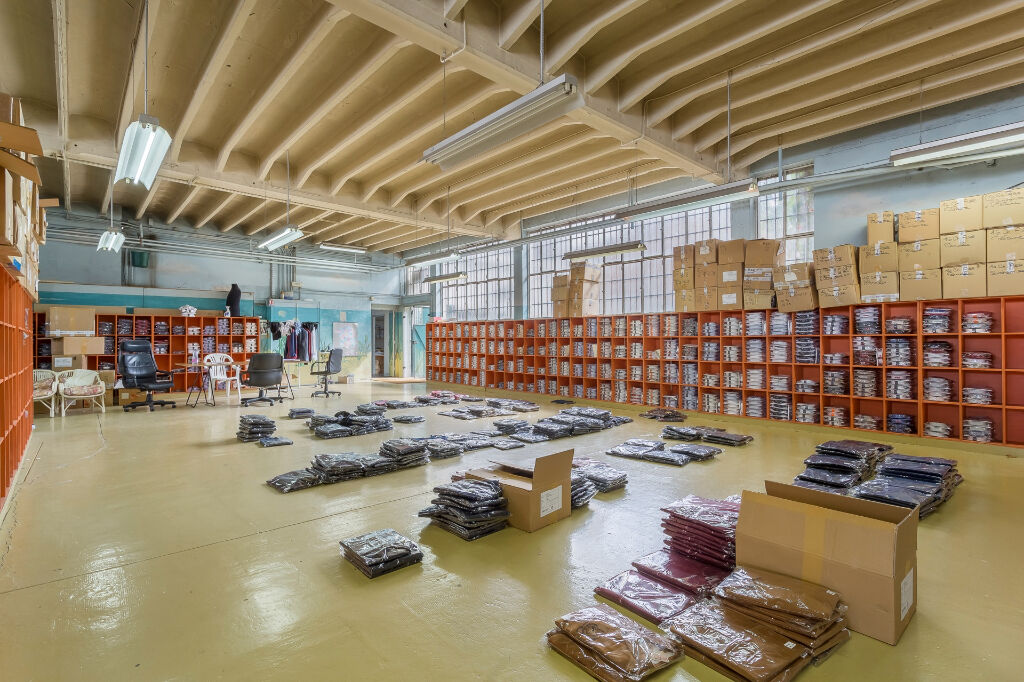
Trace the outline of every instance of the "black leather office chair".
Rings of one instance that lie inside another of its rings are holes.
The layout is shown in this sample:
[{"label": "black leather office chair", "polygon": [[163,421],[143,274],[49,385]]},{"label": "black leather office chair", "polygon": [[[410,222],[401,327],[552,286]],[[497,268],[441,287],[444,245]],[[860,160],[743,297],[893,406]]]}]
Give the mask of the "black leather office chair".
[{"label": "black leather office chair", "polygon": [[126,339],[121,344],[118,359],[118,368],[122,383],[127,388],[136,388],[146,391],[146,400],[133,402],[123,406],[125,411],[133,410],[139,407],[148,407],[152,413],[155,406],[169,405],[176,408],[176,402],[169,400],[154,400],[153,392],[169,392],[173,387],[170,372],[158,370],[149,340],[139,339]]},{"label": "black leather office chair", "polygon": [[317,362],[312,364],[310,375],[321,377],[322,383],[322,390],[314,391],[310,397],[316,397],[320,395],[327,397],[331,395],[342,395],[340,391],[333,391],[329,390],[329,380],[331,376],[338,374],[341,370],[344,354],[342,349],[334,349],[330,351],[329,356],[326,362]]},{"label": "black leather office chair", "polygon": [[[266,402],[273,406],[275,401],[283,401],[284,397],[280,395],[280,387],[284,377],[284,371],[283,356],[277,353],[260,353],[251,355],[248,366],[243,375],[244,386],[260,388],[258,396],[243,398],[240,403],[244,406],[259,402]],[[278,387],[278,396],[267,395],[267,389]]]}]

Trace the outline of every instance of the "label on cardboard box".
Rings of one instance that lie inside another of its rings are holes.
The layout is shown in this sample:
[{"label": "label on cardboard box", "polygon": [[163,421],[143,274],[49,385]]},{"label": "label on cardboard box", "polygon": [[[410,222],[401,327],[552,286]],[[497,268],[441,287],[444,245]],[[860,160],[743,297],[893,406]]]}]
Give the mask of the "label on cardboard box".
[{"label": "label on cardboard box", "polygon": [[914,603],[914,570],[912,567],[901,582],[901,587],[900,591],[901,597],[901,606],[900,621],[904,620],[909,612]]},{"label": "label on cardboard box", "polygon": [[844,265],[832,267],[820,268],[815,270],[817,280],[820,287],[851,285],[857,283],[857,273],[856,268],[852,265]]},{"label": "label on cardboard box", "polygon": [[562,486],[560,485],[540,493],[540,511],[539,513],[542,518],[561,509],[562,507]]},{"label": "label on cardboard box", "polygon": [[732,282],[736,282],[738,278],[738,270],[722,270],[721,273],[721,281],[724,283]]},{"label": "label on cardboard box", "polygon": [[986,257],[989,262],[996,262],[1008,260],[1016,260],[1018,252],[1024,254],[1024,229],[1019,229],[1015,226],[995,228],[986,230]]},{"label": "label on cardboard box", "polygon": [[790,287],[782,288],[777,290],[777,307],[782,312],[798,312],[816,309],[818,305],[817,291],[812,287]]},{"label": "label on cardboard box", "polygon": [[722,294],[722,305],[732,305],[736,304],[737,300],[737,295],[734,293],[727,294]]}]

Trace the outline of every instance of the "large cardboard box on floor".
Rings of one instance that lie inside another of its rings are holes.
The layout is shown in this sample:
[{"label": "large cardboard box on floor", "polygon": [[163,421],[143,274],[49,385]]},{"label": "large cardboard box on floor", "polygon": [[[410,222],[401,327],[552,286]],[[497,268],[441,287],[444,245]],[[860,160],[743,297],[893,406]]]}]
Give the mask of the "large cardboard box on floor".
[{"label": "large cardboard box on floor", "polygon": [[972,231],[961,231],[954,233],[942,235],[940,239],[940,260],[942,266],[976,262],[987,262],[986,235],[985,230],[974,230]]},{"label": "large cardboard box on floor", "polygon": [[893,241],[880,241],[878,242],[871,242],[867,245],[859,247],[859,270],[863,272],[884,271],[898,271],[898,250],[897,243]]},{"label": "large cardboard box on floor", "polygon": [[900,301],[934,300],[942,298],[942,278],[941,269],[937,268],[919,270],[905,271],[899,272],[900,288]]},{"label": "large cardboard box on floor", "polygon": [[742,287],[743,279],[744,264],[740,262],[738,263],[719,263],[717,270],[718,275],[716,284],[720,287],[731,286],[738,286]]},{"label": "large cardboard box on floor", "polygon": [[692,289],[675,289],[675,312],[697,312],[695,291]]},{"label": "large cardboard box on floor", "polygon": [[852,284],[839,286],[823,287],[819,282],[818,289],[818,295],[819,307],[823,308],[827,308],[851,305],[860,303],[860,293],[859,284]]},{"label": "large cardboard box on floor", "polygon": [[718,263],[718,250],[719,240],[715,239],[697,241],[694,246],[694,259],[696,265],[714,263]]},{"label": "large cardboard box on floor", "polygon": [[987,286],[988,296],[1010,296],[1024,294],[1024,260],[1012,260],[987,264]]},{"label": "large cardboard box on floor", "polygon": [[95,336],[95,309],[86,307],[75,307],[53,306],[47,312],[48,331],[49,335],[54,337],[73,336]]},{"label": "large cardboard box on floor", "polygon": [[847,244],[827,248],[817,249],[813,250],[813,262],[816,271],[822,268],[842,266],[845,265],[856,266],[857,247]]},{"label": "large cardboard box on floor", "polygon": [[867,215],[867,244],[870,245],[880,242],[890,242],[895,240],[895,219],[892,210],[873,213]]},{"label": "large cardboard box on floor", "polygon": [[906,243],[901,243],[898,247],[898,271],[903,272],[909,272],[915,270],[924,270],[937,268],[941,266],[941,251],[939,238]]},{"label": "large cardboard box on floor", "polygon": [[798,287],[811,287],[814,283],[814,264],[809,263],[796,263],[780,266],[773,267],[773,283],[775,289]]},{"label": "large cardboard box on floor", "polygon": [[1016,226],[1024,225],[1024,188],[1016,188],[983,195],[983,224],[985,228]]},{"label": "large cardboard box on floor", "polygon": [[718,309],[723,310],[741,310],[743,306],[743,290],[741,285],[731,285],[727,286],[718,286]]},{"label": "large cardboard box on floor", "polygon": [[467,472],[467,478],[482,480],[496,480],[501,484],[504,495],[508,500],[509,524],[530,533],[570,516],[571,469],[574,452],[572,449],[540,457],[505,461],[496,461],[489,467],[473,469]]},{"label": "large cardboard box on floor", "polygon": [[833,267],[823,267],[815,269],[815,278],[819,288],[850,285],[858,283],[858,272],[856,267],[852,265],[842,265]]},{"label": "large cardboard box on floor", "polygon": [[717,263],[711,263],[707,264],[699,264],[694,267],[694,288],[699,289],[710,287],[717,287],[719,267]]},{"label": "large cardboard box on floor", "polygon": [[742,238],[718,242],[717,262],[729,264],[737,263],[742,264],[744,261],[746,246],[746,240]]},{"label": "large cardboard box on floor", "polygon": [[1015,260],[1019,257],[1024,259],[1024,225],[986,229],[986,257],[988,262],[997,262],[1009,260]]},{"label": "large cardboard box on floor", "polygon": [[743,296],[743,310],[768,310],[774,308],[775,298],[775,292],[773,288],[753,289],[744,288],[742,292]]},{"label": "large cardboard box on floor", "polygon": [[765,481],[766,493],[743,491],[736,533],[737,564],[772,571],[822,585],[837,592],[848,606],[847,621],[850,629],[889,644],[896,645],[916,610],[918,510]]},{"label": "large cardboard box on floor", "polygon": [[940,236],[939,219],[939,207],[903,212],[898,215],[898,242],[903,243],[929,239],[936,239]]},{"label": "large cardboard box on floor", "polygon": [[718,310],[719,302],[719,298],[718,287],[713,286],[709,287],[704,287],[695,289],[696,311],[709,311]]},{"label": "large cardboard box on floor", "polygon": [[987,295],[987,271],[985,263],[973,263],[942,267],[942,279],[943,285],[942,292],[943,298],[964,298],[983,297]]},{"label": "large cardboard box on floor", "polygon": [[695,263],[694,252],[694,244],[687,245],[675,246],[673,249],[673,269],[675,270],[683,268],[692,269]]},{"label": "large cardboard box on floor", "polygon": [[100,355],[104,353],[105,349],[105,337],[87,336],[73,337],[67,337],[53,338],[51,341],[51,355]]},{"label": "large cardboard box on floor", "polygon": [[764,267],[771,268],[785,264],[785,248],[781,240],[771,239],[756,239],[746,241],[744,260],[744,264],[749,267]]},{"label": "large cardboard box on floor", "polygon": [[51,367],[54,372],[58,372],[74,369],[88,369],[88,359],[86,355],[78,355],[64,356],[54,355],[51,359]]},{"label": "large cardboard box on floor", "polygon": [[947,234],[965,231],[983,230],[983,197],[979,195],[971,196],[947,200],[940,202],[940,234]]},{"label": "large cardboard box on floor", "polygon": [[777,309],[782,312],[796,312],[812,310],[819,307],[817,292],[814,287],[809,286],[805,287],[790,287],[776,288]]},{"label": "large cardboard box on floor", "polygon": [[879,271],[862,273],[860,282],[861,302],[866,303],[894,302],[899,300],[899,272],[895,271]]}]

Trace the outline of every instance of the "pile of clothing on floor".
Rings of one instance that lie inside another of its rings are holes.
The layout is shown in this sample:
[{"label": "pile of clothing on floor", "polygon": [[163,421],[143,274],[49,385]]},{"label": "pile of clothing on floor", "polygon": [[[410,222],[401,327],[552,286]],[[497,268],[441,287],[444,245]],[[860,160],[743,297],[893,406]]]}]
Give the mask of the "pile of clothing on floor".
[{"label": "pile of clothing on floor", "polygon": [[359,415],[370,416],[379,416],[384,414],[387,409],[385,405],[374,403],[366,403],[357,405],[355,412]]},{"label": "pile of clothing on floor", "polygon": [[535,402],[523,400],[496,398],[488,398],[485,403],[492,408],[513,410],[515,412],[531,412],[539,410],[539,405]]},{"label": "pile of clothing on floor", "polygon": [[512,415],[516,413],[512,410],[495,408],[484,405],[473,405],[471,406],[461,406],[449,410],[438,412],[437,414],[463,420],[472,420],[491,417]]},{"label": "pile of clothing on floor", "polygon": [[686,420],[686,415],[678,410],[673,409],[655,408],[642,413],[638,416],[645,418],[651,419],[664,422],[682,422]]},{"label": "pile of clothing on floor", "polygon": [[453,482],[433,487],[433,492],[437,494],[429,506],[419,512],[417,516],[431,518],[431,523],[468,541],[472,541],[503,529],[507,526],[509,516],[508,503],[503,494],[501,485],[498,481],[483,480],[457,479],[453,478]]},{"label": "pile of clothing on floor", "polygon": [[581,472],[574,468],[571,471],[570,492],[571,508],[576,509],[588,505],[592,498],[596,495],[598,491],[595,485]]},{"label": "pile of clothing on floor", "polygon": [[605,604],[597,604],[562,616],[555,620],[555,627],[546,634],[549,646],[596,679],[608,682],[637,682],[683,659],[683,649],[670,639],[624,616]]},{"label": "pile of clothing on floor", "polygon": [[430,460],[426,448],[426,443],[421,441],[400,438],[387,440],[382,443],[379,450],[379,455],[393,460],[397,469],[405,469],[427,464]]},{"label": "pile of clothing on floor", "polygon": [[729,433],[720,428],[712,427],[686,427],[668,426],[663,429],[662,438],[672,440],[696,441],[701,440],[712,443],[731,446],[740,446],[745,445],[753,441],[753,436]]},{"label": "pile of clothing on floor", "polygon": [[391,421],[395,423],[420,423],[425,421],[425,417],[418,415],[409,415],[398,415],[391,417]]},{"label": "pile of clothing on floor", "polygon": [[276,430],[276,423],[267,416],[259,414],[250,414],[240,416],[238,430],[235,435],[240,442],[258,442],[265,447],[271,447],[283,445],[291,445],[292,441],[286,438],[274,437],[273,435]]},{"label": "pile of clothing on floor", "polygon": [[594,486],[598,492],[604,493],[625,487],[628,481],[626,472],[617,469],[603,462],[586,457],[574,457],[572,464],[573,470],[585,476]]},{"label": "pile of clothing on floor", "polygon": [[879,458],[889,453],[893,447],[883,444],[851,440],[835,440],[819,444],[815,449],[815,453],[804,460],[806,467],[794,480],[794,484],[803,487],[842,494],[846,494],[850,489],[873,475],[875,465]]},{"label": "pile of clothing on floor", "polygon": [[625,442],[608,450],[607,454],[626,458],[635,459],[679,466],[685,465],[692,461],[707,461],[723,451],[719,448],[691,443],[686,443],[674,445],[666,449],[663,441],[635,438]]},{"label": "pile of clothing on floor", "polygon": [[367,533],[340,541],[341,555],[369,578],[374,578],[420,562],[423,556],[417,544],[392,529],[384,529]]},{"label": "pile of clothing on floor", "polygon": [[326,439],[355,436],[382,431],[393,430],[393,421],[382,415],[355,414],[345,411],[340,411],[332,417],[325,415],[313,415],[306,423],[318,438]]},{"label": "pile of clothing on floor", "polygon": [[684,556],[730,571],[735,565],[735,532],[740,506],[739,501],[703,498],[695,495],[689,495],[663,508],[667,515],[661,523],[667,537],[665,543],[671,550]]},{"label": "pile of clothing on floor", "polygon": [[288,413],[288,419],[306,419],[311,417],[315,414],[315,410],[312,408],[291,408]]}]

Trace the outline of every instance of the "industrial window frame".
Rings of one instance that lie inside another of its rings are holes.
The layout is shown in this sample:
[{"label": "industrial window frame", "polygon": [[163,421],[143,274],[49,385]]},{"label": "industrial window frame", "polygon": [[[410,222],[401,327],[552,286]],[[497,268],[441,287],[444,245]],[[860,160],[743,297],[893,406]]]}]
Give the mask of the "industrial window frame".
[{"label": "industrial window frame", "polygon": [[[779,171],[773,171],[756,177],[760,191],[757,201],[757,238],[781,239],[785,246],[787,263],[811,261],[814,244],[814,198],[813,189],[809,187],[787,189],[771,192],[770,186],[779,182]],[[813,163],[782,169],[784,180],[796,179],[813,175],[814,170]]]}]

